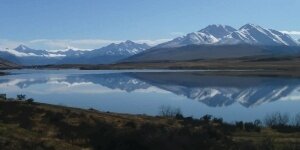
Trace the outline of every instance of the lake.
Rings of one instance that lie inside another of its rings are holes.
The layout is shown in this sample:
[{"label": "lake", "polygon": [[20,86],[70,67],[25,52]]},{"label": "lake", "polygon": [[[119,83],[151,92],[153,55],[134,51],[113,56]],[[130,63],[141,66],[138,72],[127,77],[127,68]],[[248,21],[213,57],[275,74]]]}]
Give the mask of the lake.
[{"label": "lake", "polygon": [[33,98],[39,102],[82,108],[93,108],[98,110],[122,113],[137,114],[158,115],[159,109],[163,106],[169,106],[180,109],[185,116],[191,116],[197,118],[207,114],[222,118],[226,121],[230,122],[238,120],[248,121],[252,121],[256,119],[263,119],[266,114],[277,112],[287,113],[293,115],[300,112],[300,78],[257,76],[230,76],[212,75],[202,74],[206,71],[199,71],[137,70],[124,70],[120,71],[98,70],[10,70],[10,75],[4,76],[0,76],[0,94],[5,93],[10,97],[16,97],[17,94],[24,94],[29,98]]}]

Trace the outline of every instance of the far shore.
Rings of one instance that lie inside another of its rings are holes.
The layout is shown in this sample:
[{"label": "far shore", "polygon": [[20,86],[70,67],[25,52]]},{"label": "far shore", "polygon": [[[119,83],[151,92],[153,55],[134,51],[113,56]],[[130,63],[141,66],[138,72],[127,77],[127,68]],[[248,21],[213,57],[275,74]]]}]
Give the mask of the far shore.
[{"label": "far shore", "polygon": [[205,60],[179,61],[152,62],[133,62],[110,64],[72,64],[50,65],[28,66],[22,67],[29,69],[69,69],[92,70],[142,70],[146,69],[169,70],[207,70],[207,72],[202,72],[206,74],[223,75],[246,76],[279,76],[300,77],[300,58],[296,57],[294,58],[251,58],[229,59]]}]

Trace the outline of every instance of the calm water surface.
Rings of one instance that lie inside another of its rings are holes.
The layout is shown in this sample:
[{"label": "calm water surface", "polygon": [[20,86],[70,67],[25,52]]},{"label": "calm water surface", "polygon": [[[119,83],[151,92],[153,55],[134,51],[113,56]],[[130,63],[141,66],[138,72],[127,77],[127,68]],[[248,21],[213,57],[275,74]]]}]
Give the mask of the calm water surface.
[{"label": "calm water surface", "polygon": [[300,78],[276,77],[261,77],[249,76],[245,77],[212,75],[203,75],[201,71],[175,71],[159,70],[111,71],[92,71],[70,70],[11,70],[11,75],[0,77],[0,93],[6,93],[10,97],[16,97],[17,94],[26,94],[28,98],[33,98],[39,102],[84,108],[93,108],[105,111],[124,113],[157,115],[161,106],[166,105],[174,107],[179,107],[185,116],[201,117],[205,114],[209,114],[220,117],[229,122],[237,120],[252,121],[256,119],[262,119],[266,114],[274,112],[280,112],[287,113],[291,115],[300,112]]}]

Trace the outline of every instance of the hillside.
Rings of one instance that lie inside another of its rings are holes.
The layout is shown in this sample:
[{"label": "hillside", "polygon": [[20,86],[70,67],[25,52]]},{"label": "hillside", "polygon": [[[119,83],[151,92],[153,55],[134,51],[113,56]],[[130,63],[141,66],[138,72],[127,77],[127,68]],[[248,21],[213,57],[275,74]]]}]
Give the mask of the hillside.
[{"label": "hillside", "polygon": [[246,45],[193,45],[181,47],[173,48],[166,48],[150,49],[138,54],[123,60],[120,62],[148,62],[171,61],[185,61],[189,60],[210,59],[223,59],[249,57],[259,57],[263,56],[268,57],[276,56],[274,57],[285,56],[291,56],[300,55],[300,47],[282,46],[266,46]]},{"label": "hillside", "polygon": [[14,63],[12,63],[6,60],[0,58],[0,69],[7,69],[16,68],[20,66]]},{"label": "hillside", "polygon": [[261,149],[267,149],[271,147],[278,149],[284,149],[299,148],[299,126],[287,126],[283,123],[280,127],[275,124],[270,127],[261,127],[262,123],[258,120],[254,122],[238,122],[234,124],[225,123],[221,118],[213,118],[212,116],[206,115],[199,119],[188,117],[184,117],[174,108],[165,107],[160,110],[160,116],[154,117],[142,115],[136,115],[118,114],[107,112],[102,112],[92,109],[86,110],[45,104],[32,102],[32,100],[16,100],[12,99],[6,100],[2,97],[0,100],[0,116],[1,120],[0,125],[0,146],[2,150],[41,149],[55,149],[59,150],[70,149],[76,150],[83,149],[123,150],[138,150],[142,149],[153,150],[167,149],[186,150],[198,148],[209,149],[243,149],[248,148],[256,150]]}]

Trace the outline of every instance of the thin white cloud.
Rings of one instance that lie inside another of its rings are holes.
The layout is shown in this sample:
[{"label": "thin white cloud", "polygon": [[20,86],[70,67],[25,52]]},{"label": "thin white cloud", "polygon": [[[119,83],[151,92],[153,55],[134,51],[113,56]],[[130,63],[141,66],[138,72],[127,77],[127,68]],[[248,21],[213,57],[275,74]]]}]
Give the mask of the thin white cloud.
[{"label": "thin white cloud", "polygon": [[291,35],[300,35],[300,31],[280,31],[283,33]]},{"label": "thin white cloud", "polygon": [[170,35],[173,36],[178,37],[176,36],[181,36],[186,35],[182,32],[171,32]]},{"label": "thin white cloud", "polygon": [[145,43],[151,46],[154,46],[158,44],[166,42],[171,40],[173,39],[158,39],[154,40],[133,40],[134,42],[142,44],[143,43]]},{"label": "thin white cloud", "polygon": [[116,40],[111,40],[93,39],[82,39],[78,40],[64,39],[54,39],[56,40],[48,39],[38,39],[36,40],[32,40],[27,42],[29,46],[40,47],[42,47],[46,49],[64,49],[72,47],[73,48],[78,49],[82,49],[84,50],[89,49],[93,49],[101,47],[107,45],[111,43],[118,43],[122,41]]},{"label": "thin white cloud", "polygon": [[[126,40],[116,40],[96,39],[79,39],[75,40],[69,39],[37,39],[25,41],[17,41],[4,39],[0,39],[0,47],[3,48],[8,48],[12,49],[16,47],[21,44],[23,44],[36,49],[60,50],[70,48],[70,47],[76,49],[85,50],[89,50],[93,49],[100,48],[109,44],[114,43],[119,43],[124,41]],[[146,43],[152,46],[171,40],[172,39],[156,39],[154,40],[143,39],[139,40],[133,40],[134,42],[141,43]]]}]

